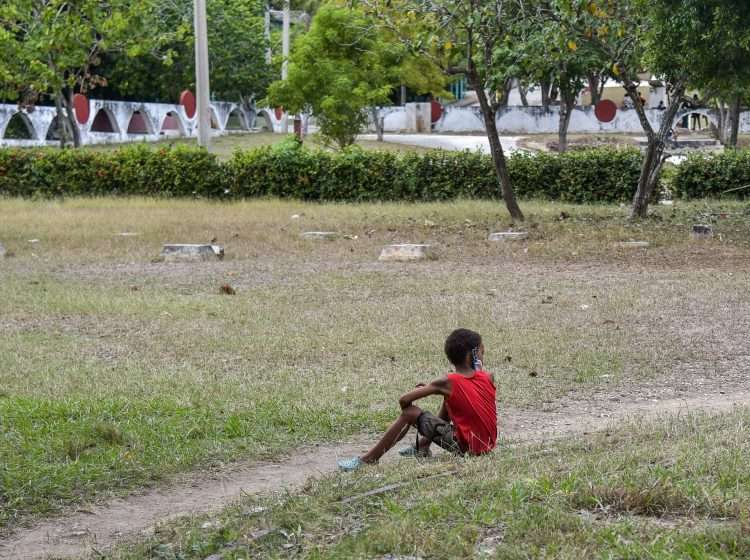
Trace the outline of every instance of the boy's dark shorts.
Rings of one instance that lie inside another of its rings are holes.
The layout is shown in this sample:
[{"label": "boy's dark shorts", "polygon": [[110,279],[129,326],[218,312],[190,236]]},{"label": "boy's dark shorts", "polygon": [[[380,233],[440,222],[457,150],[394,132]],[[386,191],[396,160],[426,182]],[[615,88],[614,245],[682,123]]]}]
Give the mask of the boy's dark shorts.
[{"label": "boy's dark shorts", "polygon": [[417,421],[417,429],[420,434],[447,451],[457,454],[463,454],[464,452],[455,437],[455,433],[453,424],[429,412],[422,412]]}]

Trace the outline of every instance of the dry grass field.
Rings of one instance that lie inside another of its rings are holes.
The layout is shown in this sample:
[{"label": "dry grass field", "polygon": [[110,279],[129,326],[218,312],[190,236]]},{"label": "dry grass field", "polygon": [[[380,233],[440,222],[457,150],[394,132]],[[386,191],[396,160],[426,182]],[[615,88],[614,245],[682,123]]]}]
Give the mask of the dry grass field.
[{"label": "dry grass field", "polygon": [[[457,325],[475,328],[486,338],[488,368],[498,374],[499,415],[543,422],[549,416],[602,411],[601,433],[539,443],[510,440],[491,456],[480,460],[387,464],[353,476],[328,476],[296,493],[253,496],[216,517],[181,520],[150,540],[108,553],[119,558],[204,558],[221,550],[224,558],[456,558],[478,556],[505,558],[740,558],[749,555],[747,411],[607,425],[607,412],[620,404],[733,393],[746,388],[750,363],[750,209],[743,203],[705,202],[655,207],[652,219],[631,224],[625,208],[524,201],[529,239],[521,242],[487,242],[487,233],[511,226],[498,202],[471,201],[434,204],[316,204],[271,200],[219,204],[204,201],[106,198],[57,201],[0,200],[0,241],[9,252],[0,262],[0,537],[42,518],[168,482],[173,476],[241,460],[281,457],[311,445],[376,434],[396,415],[399,393],[448,369],[441,351],[444,336]],[[226,248],[222,262],[164,263],[155,259],[165,242],[207,242],[213,239]],[[432,243],[437,258],[415,263],[378,262],[381,246],[397,242]],[[341,499],[393,483],[408,482],[394,490],[342,506]],[[714,239],[691,240],[691,225],[713,222]],[[339,239],[323,242],[300,239],[303,231],[338,231]],[[622,248],[619,241],[649,240],[649,248]],[[449,470],[459,474],[419,480]],[[229,283],[236,295],[220,292]]]}]

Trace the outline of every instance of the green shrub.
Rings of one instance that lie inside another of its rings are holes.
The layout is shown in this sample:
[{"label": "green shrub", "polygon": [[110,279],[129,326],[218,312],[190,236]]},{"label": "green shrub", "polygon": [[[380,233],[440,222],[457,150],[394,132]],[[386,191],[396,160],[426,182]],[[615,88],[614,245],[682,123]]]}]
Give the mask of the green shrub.
[{"label": "green shrub", "polygon": [[[112,151],[29,149],[0,150],[0,194],[15,196],[133,195],[226,197],[245,198],[262,196],[337,201],[432,201],[459,198],[500,198],[500,191],[491,158],[480,153],[436,151],[422,154],[366,151],[355,145],[340,152],[313,151],[307,149],[293,138],[276,145],[236,153],[227,163],[221,163],[204,150],[184,147],[155,149],[141,145]],[[516,154],[508,158],[508,168],[515,191],[521,197],[536,197],[574,202],[623,202],[631,199],[640,173],[641,157],[638,151],[603,148],[560,154]]]},{"label": "green shrub", "polygon": [[712,197],[722,197],[743,198],[750,197],[750,188],[741,188],[750,185],[750,150],[733,150],[717,154],[697,154],[691,155],[678,166],[672,185],[675,196],[686,199]]},{"label": "green shrub", "polygon": [[[367,151],[355,146],[337,153],[309,151],[295,142],[286,142],[277,146],[236,153],[227,165],[231,192],[237,196],[268,195],[316,200],[364,201],[371,200],[389,200],[426,201],[451,199],[459,197],[478,198],[500,198],[500,191],[491,158],[487,155],[471,152],[436,151],[423,154]],[[606,148],[561,154],[516,154],[508,159],[509,172],[516,193],[522,197],[537,197],[575,202],[623,202],[631,199],[640,174],[641,156],[638,150],[621,150]]]},{"label": "green shrub", "polygon": [[153,149],[139,145],[106,152],[88,150],[26,149],[0,150],[0,194],[15,196],[95,196],[99,195],[220,196],[224,190],[224,170],[215,157],[203,150],[182,147]]}]

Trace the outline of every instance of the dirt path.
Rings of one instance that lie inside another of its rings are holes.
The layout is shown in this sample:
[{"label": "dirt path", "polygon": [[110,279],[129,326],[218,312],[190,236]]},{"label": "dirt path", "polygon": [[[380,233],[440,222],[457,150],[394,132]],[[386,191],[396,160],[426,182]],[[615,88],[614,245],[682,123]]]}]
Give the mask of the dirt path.
[{"label": "dirt path", "polygon": [[[0,558],[19,560],[78,557],[94,550],[104,550],[120,540],[148,534],[159,523],[184,514],[193,514],[216,510],[231,504],[241,495],[298,487],[310,477],[333,471],[336,458],[352,456],[363,451],[370,440],[362,440],[316,447],[279,462],[238,464],[219,473],[187,475],[176,480],[168,487],[78,510],[70,515],[42,522],[29,529],[20,530],[0,544]],[[737,405],[750,404],[750,392],[727,391],[721,393],[697,395],[681,398],[632,402],[603,402],[599,399],[578,402],[578,406],[549,412],[523,410],[505,414],[502,428],[503,436],[512,440],[537,441],[602,430],[615,422],[629,417],[652,418],[666,414],[676,414],[699,411],[710,412],[726,411]]]}]

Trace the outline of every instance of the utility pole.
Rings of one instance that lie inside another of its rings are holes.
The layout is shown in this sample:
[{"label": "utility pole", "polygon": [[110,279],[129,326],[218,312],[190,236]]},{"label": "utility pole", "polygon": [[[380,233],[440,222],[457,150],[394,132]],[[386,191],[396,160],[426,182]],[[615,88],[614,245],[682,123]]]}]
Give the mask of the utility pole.
[{"label": "utility pole", "polygon": [[207,30],[206,0],[194,0],[194,22],[195,44],[196,84],[196,88],[198,123],[198,145],[210,149],[211,130],[210,109],[208,47]]},{"label": "utility pole", "polygon": [[[290,0],[284,0],[282,31],[282,54],[283,58],[281,74],[281,79],[285,81],[288,77],[288,60],[290,52]],[[282,117],[282,132],[287,135],[288,132],[288,112],[285,110]]]},{"label": "utility pole", "polygon": [[271,18],[270,7],[267,1],[265,7],[264,30],[264,34],[266,42],[266,56],[265,60],[267,65],[271,66],[270,65],[272,61],[271,42]]}]

